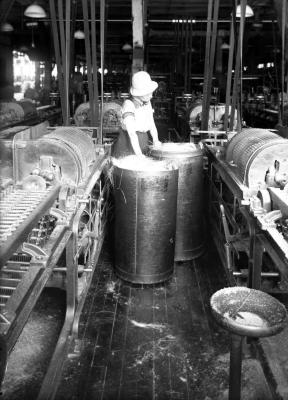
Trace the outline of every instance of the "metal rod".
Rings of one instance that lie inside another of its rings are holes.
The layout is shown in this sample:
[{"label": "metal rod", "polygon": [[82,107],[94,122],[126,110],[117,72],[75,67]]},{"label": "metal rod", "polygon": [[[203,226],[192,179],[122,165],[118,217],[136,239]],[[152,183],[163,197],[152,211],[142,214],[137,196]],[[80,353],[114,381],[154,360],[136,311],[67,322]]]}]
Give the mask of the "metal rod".
[{"label": "metal rod", "polygon": [[[179,19],[151,19],[146,21],[149,23],[173,23],[177,23]],[[132,24],[132,19],[126,18],[128,19],[107,19],[106,22],[112,22],[119,23],[124,22],[122,23],[131,22]],[[190,23],[194,24],[201,23],[206,23],[209,21],[206,19],[193,19]],[[258,22],[265,23],[277,23],[277,20],[262,20]],[[230,19],[225,20],[223,18],[222,20],[218,20],[218,23],[225,23],[229,24],[231,22]],[[42,19],[41,17],[41,21],[46,22],[51,22],[52,19]],[[84,22],[84,19],[76,19],[75,22]],[[95,22],[100,22],[100,19],[95,19]],[[91,22],[91,19],[88,19],[89,22]]]},{"label": "metal rod", "polygon": [[201,129],[208,129],[209,112],[210,108],[211,91],[213,72],[214,66],[215,52],[217,33],[218,20],[219,4],[219,0],[215,0],[213,12],[213,25],[212,36],[209,51],[209,58],[208,69],[206,73],[208,75],[206,81],[206,87],[205,110],[203,105],[202,111],[203,109],[202,116],[202,121],[203,127],[201,124]]},{"label": "metal rod", "polygon": [[66,41],[64,23],[65,25],[66,21],[64,21],[63,8],[63,0],[58,0],[58,13],[60,17],[59,20],[60,43],[61,55],[62,64],[63,88],[63,101],[65,110],[65,114],[63,114],[63,121],[65,125],[68,125],[68,110],[67,105],[69,101],[68,102],[67,95],[67,67],[66,46]]},{"label": "metal rod", "polygon": [[[193,26],[194,25],[190,24],[190,28],[189,43],[189,47],[190,51],[189,52],[188,67],[188,71],[189,77],[190,78],[191,71],[192,59],[192,53],[193,35]],[[190,79],[189,78],[188,80],[188,90],[190,94],[191,89],[191,85],[192,83]]]},{"label": "metal rod", "polygon": [[[245,12],[246,8],[247,0],[241,0],[241,7],[240,26],[240,30],[238,38],[236,61],[234,78],[233,91],[231,111],[231,122],[232,127],[234,124],[235,112],[237,101],[240,106],[241,100],[238,95],[239,95],[239,77],[242,81],[242,70],[241,72],[242,64],[242,44],[244,32],[245,16]],[[240,107],[238,107],[238,112],[237,127],[238,133],[241,129],[241,119],[242,119]],[[240,83],[240,92],[241,90],[241,81]],[[239,96],[241,97],[241,91]]]},{"label": "metal rod", "polygon": [[93,104],[94,108],[93,112],[95,120],[95,124],[97,124],[99,120],[99,113],[98,92],[98,86],[97,71],[98,73],[97,61],[96,30],[95,17],[96,19],[95,1],[91,0],[91,15],[92,19],[91,24],[91,35],[92,55],[93,77]]},{"label": "metal rod", "polygon": [[89,96],[89,100],[91,116],[91,121],[92,125],[96,125],[93,110],[94,110],[93,105],[93,86],[92,79],[91,64],[92,66],[91,59],[91,55],[90,34],[88,18],[88,0],[82,0],[83,13],[84,21],[85,44],[85,47],[87,66],[88,90]]},{"label": "metal rod", "polygon": [[54,0],[49,0],[52,25],[52,29],[54,45],[56,61],[57,66],[58,80],[60,96],[61,103],[61,107],[63,119],[64,119],[65,113],[66,111],[64,103],[64,92],[63,73],[61,61],[61,58],[59,42],[59,37],[57,24],[56,15],[55,5]]},{"label": "metal rod", "polygon": [[187,93],[188,71],[188,53],[189,49],[188,34],[188,30],[189,24],[188,26],[188,21],[186,18],[185,29],[185,49],[184,56],[185,60],[184,65],[184,92]]},{"label": "metal rod", "polygon": [[[278,277],[281,275],[277,272],[261,272],[261,277]],[[248,275],[248,270],[247,272],[233,271],[233,276],[238,277],[247,277]]]},{"label": "metal rod", "polygon": [[203,130],[207,129],[207,127],[205,123],[208,119],[205,114],[206,112],[207,95],[208,83],[208,74],[210,62],[210,57],[211,35],[211,30],[212,8],[212,0],[209,0],[208,7],[207,31],[206,36],[205,60],[204,69],[203,95],[202,110],[202,114],[201,129]]},{"label": "metal rod", "polygon": [[[229,46],[228,67],[227,72],[226,93],[225,109],[224,122],[224,131],[227,132],[228,130],[228,121],[229,111],[231,104],[231,95],[232,73],[232,68],[233,62],[234,46],[235,42],[234,31],[234,22],[233,15],[231,19],[230,36]],[[233,129],[233,125],[231,125],[231,121],[230,119],[229,130],[232,131]]]},{"label": "metal rod", "polygon": [[105,0],[100,0],[100,42],[101,64],[101,108],[100,123],[100,127],[98,141],[101,145],[102,144],[103,138],[103,117],[104,87],[104,68],[105,46]]},{"label": "metal rod", "polygon": [[70,108],[69,95],[70,89],[69,91],[70,83],[70,71],[71,49],[70,45],[71,33],[70,19],[71,11],[71,0],[66,0],[66,32],[65,53],[65,60],[66,58],[65,65],[66,66],[65,73],[65,80],[66,84],[65,86],[66,108],[66,119],[67,125],[70,125]]},{"label": "metal rod", "polygon": [[235,334],[231,334],[230,351],[230,361],[229,384],[229,400],[240,400],[241,396],[241,378],[242,356],[242,343],[243,337]]},{"label": "metal rod", "polygon": [[286,24],[286,13],[287,1],[283,0],[282,5],[282,14],[281,35],[282,41],[281,62],[281,100],[280,107],[281,109],[279,121],[280,124],[283,124],[284,112],[284,101],[285,81],[285,34],[286,28],[285,30]]}]

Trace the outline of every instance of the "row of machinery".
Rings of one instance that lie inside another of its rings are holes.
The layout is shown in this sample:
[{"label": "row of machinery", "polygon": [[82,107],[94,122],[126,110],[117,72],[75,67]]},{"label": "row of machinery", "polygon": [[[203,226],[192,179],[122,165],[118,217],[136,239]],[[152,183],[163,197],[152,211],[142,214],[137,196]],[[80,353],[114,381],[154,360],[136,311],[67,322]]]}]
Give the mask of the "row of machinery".
[{"label": "row of machinery", "polygon": [[11,149],[6,159],[2,160],[0,203],[0,381],[3,381],[7,359],[44,287],[48,285],[66,289],[66,316],[59,340],[43,383],[39,397],[47,399],[55,384],[56,375],[55,371],[59,372],[71,338],[77,337],[78,322],[103,241],[107,218],[109,185],[103,174],[109,158],[109,146],[96,144],[87,130],[73,127],[61,127],[52,129],[44,125],[37,132],[38,136],[32,138],[18,131],[9,141],[2,140],[2,147],[6,145]]},{"label": "row of machinery", "polygon": [[231,284],[246,284],[253,288],[272,291],[287,291],[288,237],[288,140],[271,131],[264,129],[251,129],[247,128],[236,134],[226,143],[208,140],[205,147],[207,154],[207,176],[209,184],[209,214],[214,238],[217,244]]},{"label": "row of machinery", "polygon": [[[105,172],[109,164],[109,145],[97,145],[92,136],[93,130],[84,126],[51,128],[43,123],[38,129],[26,127],[25,131],[14,131],[1,141],[0,244],[0,377],[2,382],[6,367],[7,359],[43,289],[48,285],[65,288],[67,297],[67,309],[65,321],[56,348],[39,394],[39,398],[49,398],[61,370],[65,353],[74,340],[77,348],[77,332],[79,319],[101,248],[108,219],[110,182]],[[244,284],[253,288],[279,292],[287,290],[288,242],[288,140],[266,129],[244,129],[227,140],[203,140],[206,159],[205,167],[207,182],[209,214],[212,234],[218,248],[231,285]]]}]

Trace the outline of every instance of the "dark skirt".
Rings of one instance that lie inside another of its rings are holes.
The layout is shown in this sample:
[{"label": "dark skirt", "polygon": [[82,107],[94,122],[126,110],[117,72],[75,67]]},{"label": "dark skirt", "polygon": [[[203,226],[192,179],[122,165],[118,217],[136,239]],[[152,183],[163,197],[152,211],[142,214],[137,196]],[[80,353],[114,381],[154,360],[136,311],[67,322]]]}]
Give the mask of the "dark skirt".
[{"label": "dark skirt", "polygon": [[[127,131],[121,129],[117,139],[116,140],[112,146],[111,152],[111,156],[115,158],[120,158],[125,157],[129,155],[135,155],[135,153],[132,147],[129,136]],[[148,132],[140,132],[136,131],[140,147],[143,154],[147,153],[147,152],[149,148],[149,144],[152,143],[150,135]]]}]

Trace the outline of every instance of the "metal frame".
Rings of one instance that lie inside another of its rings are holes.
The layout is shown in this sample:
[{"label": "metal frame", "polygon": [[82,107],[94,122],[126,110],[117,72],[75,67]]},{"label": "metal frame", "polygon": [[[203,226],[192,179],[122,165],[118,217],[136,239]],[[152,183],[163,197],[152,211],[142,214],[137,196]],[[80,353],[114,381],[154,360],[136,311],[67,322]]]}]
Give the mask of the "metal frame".
[{"label": "metal frame", "polygon": [[[109,160],[107,156],[109,151],[101,146],[102,150],[96,159],[90,174],[85,183],[76,189],[76,200],[70,208],[65,207],[65,198],[68,192],[58,186],[54,188],[44,206],[40,205],[31,222],[31,217],[28,218],[30,222],[22,233],[17,239],[17,245],[13,246],[12,253],[7,253],[6,262],[13,252],[20,246],[22,252],[29,255],[31,259],[26,271],[1,312],[0,329],[0,384],[4,377],[8,356],[19,337],[40,295],[47,284],[53,284],[53,278],[54,272],[66,274],[66,313],[65,320],[52,357],[38,396],[39,399],[47,399],[54,398],[60,379],[63,366],[71,342],[75,342],[75,351],[77,351],[78,327],[80,317],[91,282],[104,239],[108,208],[107,198],[110,182],[104,176],[104,170]],[[43,248],[31,243],[24,243],[24,238],[44,214],[49,214],[56,218],[56,225]],[[81,217],[85,209],[89,210],[88,232],[86,232],[89,242],[89,246],[87,250],[87,263],[82,270],[78,265],[78,259],[84,248],[84,243],[79,236]],[[78,293],[78,276],[80,272],[86,274],[86,283],[81,293]],[[66,255],[66,268],[58,268],[57,263],[64,250]],[[93,197],[92,191],[98,185],[97,196]]]},{"label": "metal frame", "polygon": [[[209,187],[209,221],[212,227],[213,237],[219,250],[219,254],[225,269],[229,282],[232,286],[237,284],[237,278],[245,275],[234,268],[233,261],[239,252],[246,252],[248,259],[247,287],[257,289],[261,289],[261,277],[275,277],[279,276],[287,281],[288,277],[288,243],[277,230],[274,226],[264,226],[260,215],[254,215],[253,210],[250,205],[250,201],[254,193],[246,186],[241,183],[226,163],[217,156],[215,151],[207,148],[207,159],[208,161],[207,176]],[[262,267],[263,255],[265,252],[269,255],[277,272],[263,272]],[[241,215],[245,227],[244,231],[237,225],[235,212]],[[225,200],[225,195],[229,197],[230,201]]]}]

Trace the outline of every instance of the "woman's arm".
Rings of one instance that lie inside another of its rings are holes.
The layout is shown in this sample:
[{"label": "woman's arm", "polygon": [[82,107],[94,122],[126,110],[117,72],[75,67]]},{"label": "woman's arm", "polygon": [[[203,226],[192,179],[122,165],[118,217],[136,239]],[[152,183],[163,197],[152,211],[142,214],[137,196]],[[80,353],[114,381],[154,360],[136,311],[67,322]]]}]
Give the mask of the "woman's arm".
[{"label": "woman's arm", "polygon": [[125,117],[125,126],[128,133],[133,150],[137,156],[144,156],[142,152],[140,147],[138,138],[135,127],[135,121],[134,116],[130,115]]},{"label": "woman's arm", "polygon": [[156,127],[154,119],[152,105],[151,108],[151,122],[150,133],[152,137],[153,141],[153,145],[156,146],[162,145],[161,144],[161,142],[159,140],[157,127]]}]

